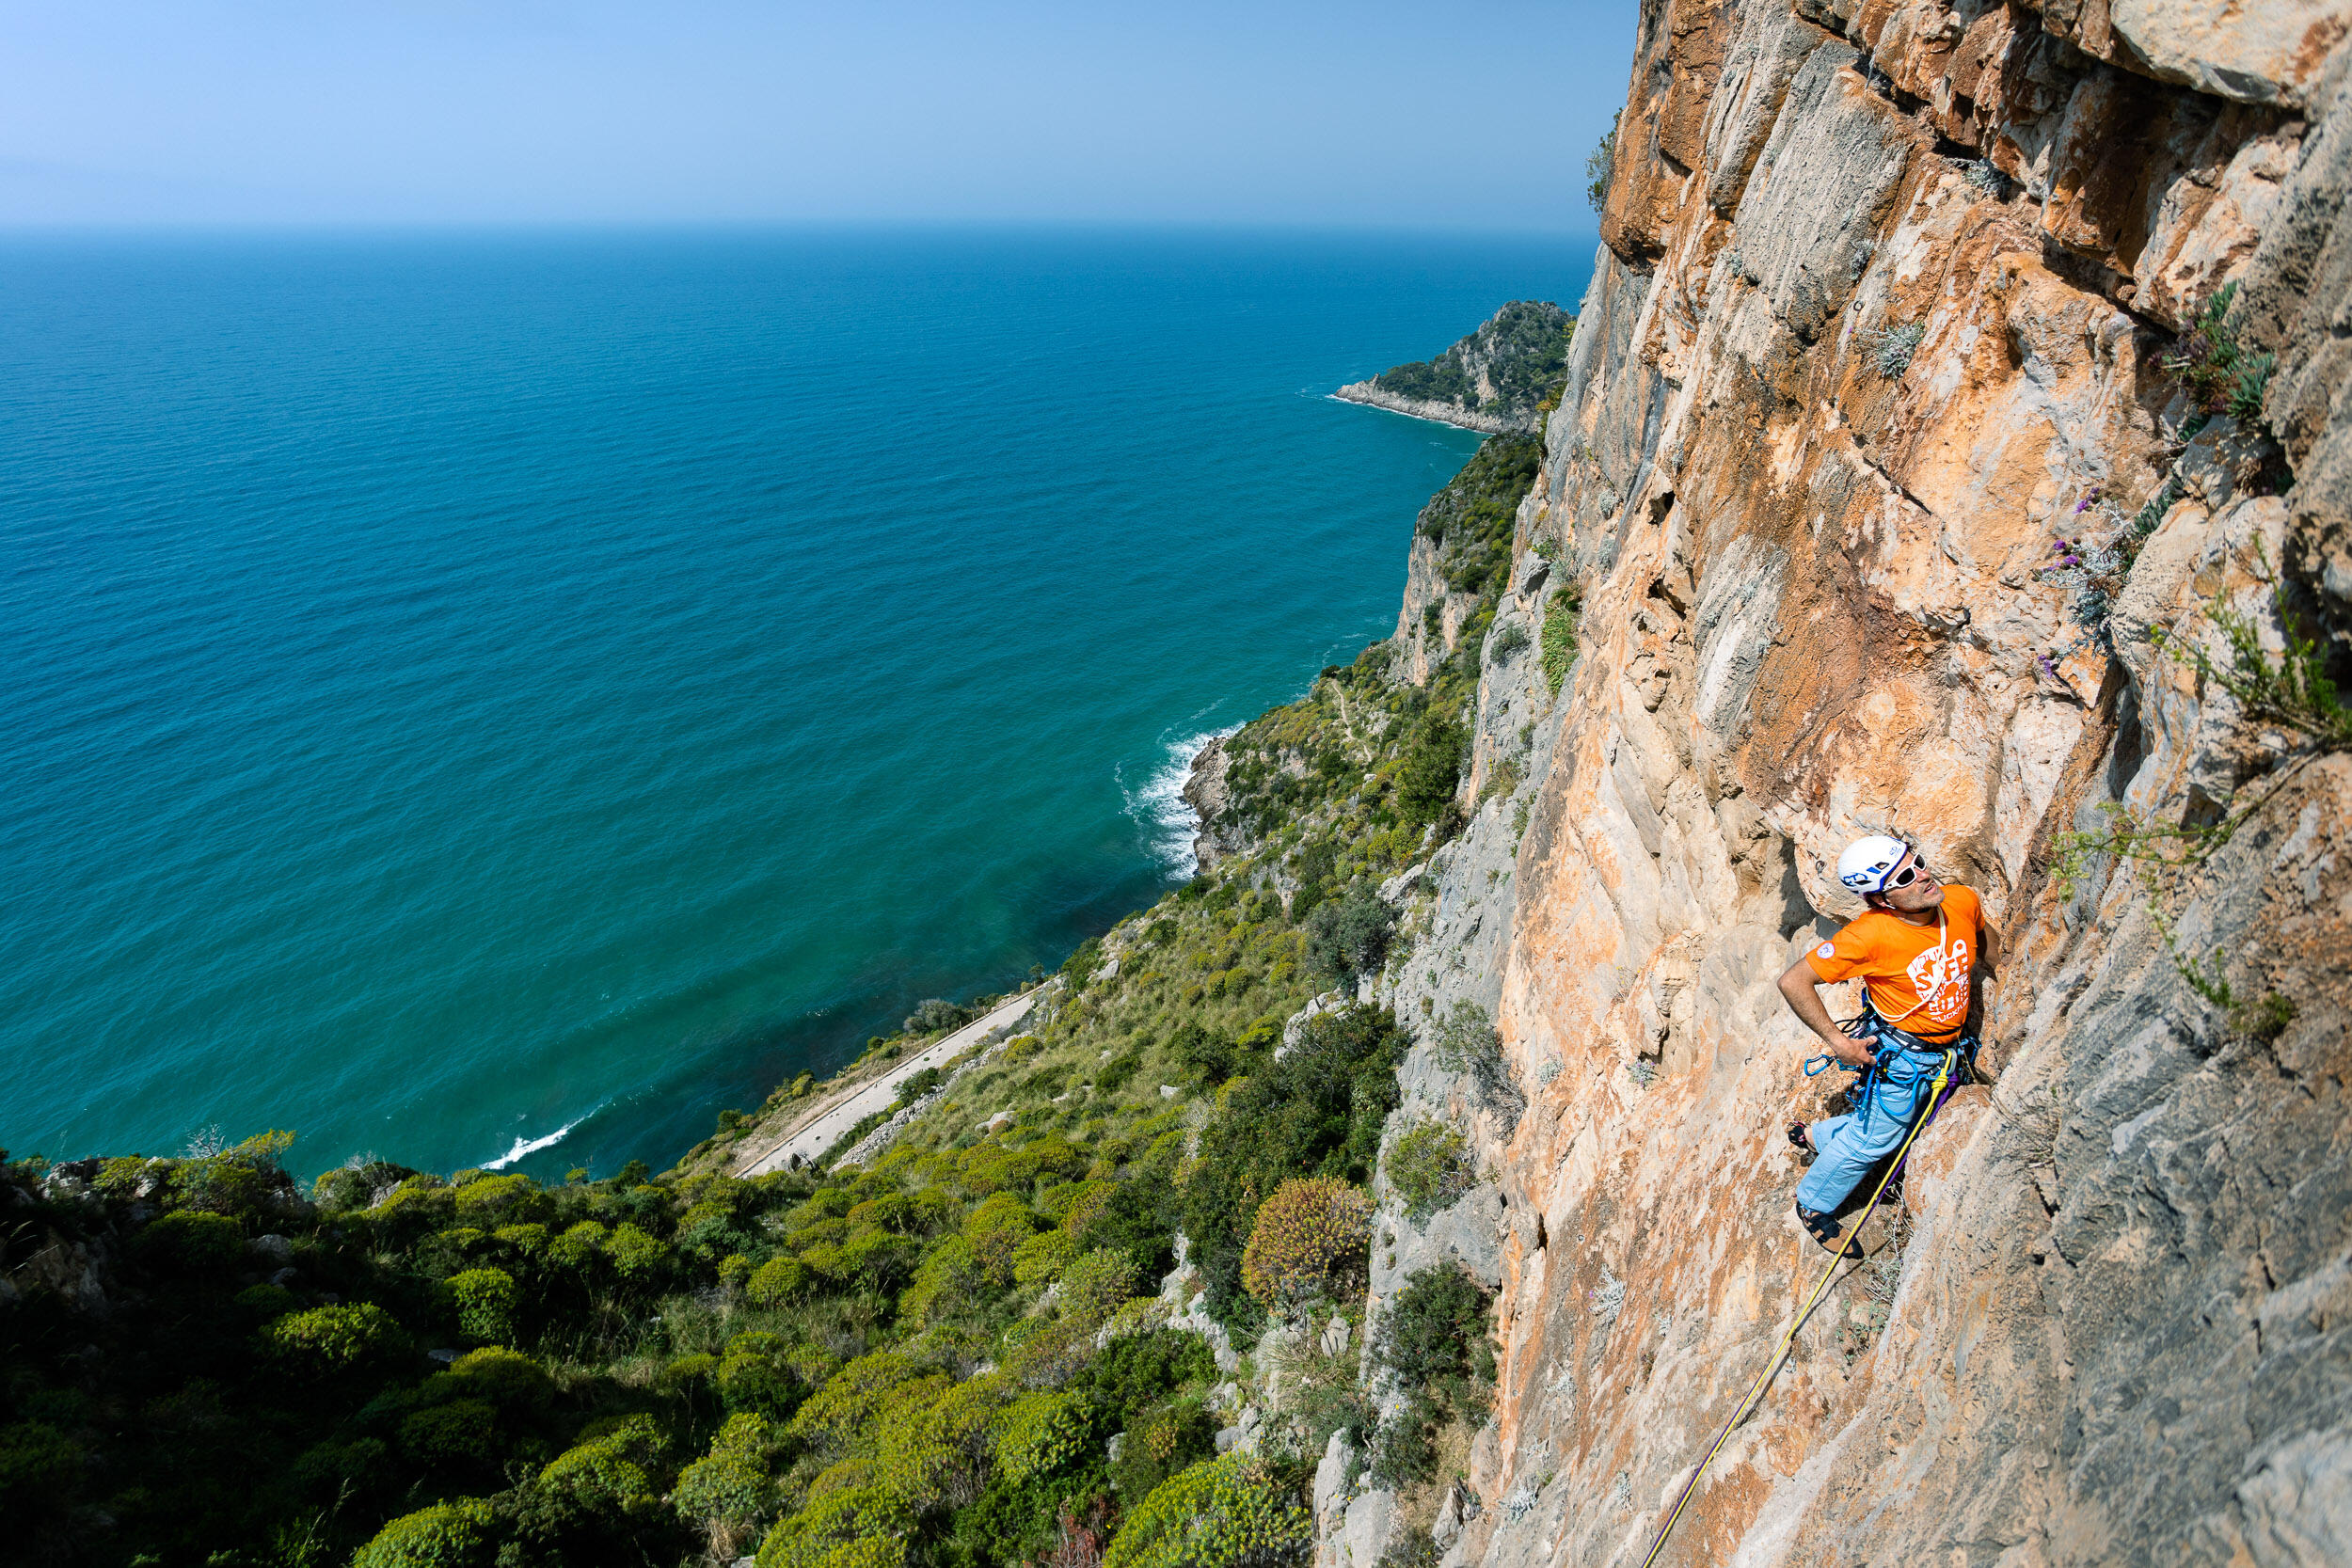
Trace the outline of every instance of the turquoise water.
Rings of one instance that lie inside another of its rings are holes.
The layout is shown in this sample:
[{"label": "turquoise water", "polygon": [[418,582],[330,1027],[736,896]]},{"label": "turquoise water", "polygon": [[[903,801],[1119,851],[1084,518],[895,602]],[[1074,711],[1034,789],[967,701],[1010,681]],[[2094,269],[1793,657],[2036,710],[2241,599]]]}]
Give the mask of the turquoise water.
[{"label": "turquoise water", "polygon": [[173,1152],[203,1130],[299,1129],[293,1164],[314,1172],[360,1150],[434,1169],[506,1159],[540,1174],[670,1159],[787,1075],[839,1064],[921,997],[1000,989],[1188,873],[1180,764],[1200,736],[1276,704],[1393,624],[1413,513],[1477,438],[1327,399],[1328,388],[1444,345],[1509,297],[1579,298],[1590,246],[1568,241],[1262,235],[843,234],[10,240],[0,253],[0,1143],[17,1153]]}]

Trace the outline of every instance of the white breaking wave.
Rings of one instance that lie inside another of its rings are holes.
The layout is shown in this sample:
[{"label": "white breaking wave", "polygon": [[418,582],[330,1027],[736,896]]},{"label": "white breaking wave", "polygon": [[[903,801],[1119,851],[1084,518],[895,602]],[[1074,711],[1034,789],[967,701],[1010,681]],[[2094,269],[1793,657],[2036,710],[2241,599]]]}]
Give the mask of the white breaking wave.
[{"label": "white breaking wave", "polygon": [[1188,879],[1199,871],[1194,844],[1200,826],[1199,816],[1182,793],[1195,755],[1211,741],[1236,733],[1239,724],[1221,729],[1200,732],[1167,743],[1165,759],[1137,791],[1126,788],[1122,767],[1117,773],[1127,814],[1144,832],[1152,855],[1177,877]]},{"label": "white breaking wave", "polygon": [[513,1146],[505,1155],[485,1163],[481,1168],[487,1170],[500,1170],[531,1154],[554,1146],[588,1117],[583,1116],[562,1127],[551,1133],[536,1139],[516,1138]]}]

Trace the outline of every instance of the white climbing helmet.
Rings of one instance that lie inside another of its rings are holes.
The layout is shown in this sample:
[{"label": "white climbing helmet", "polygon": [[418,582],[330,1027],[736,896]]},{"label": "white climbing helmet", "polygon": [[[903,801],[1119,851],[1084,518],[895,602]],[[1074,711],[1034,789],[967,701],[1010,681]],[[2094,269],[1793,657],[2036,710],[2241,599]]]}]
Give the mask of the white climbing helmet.
[{"label": "white climbing helmet", "polygon": [[1887,877],[1910,851],[1910,847],[1899,839],[1882,834],[1872,834],[1856,840],[1841,853],[1837,865],[1837,876],[1841,883],[1857,893],[1873,894],[1882,892]]}]

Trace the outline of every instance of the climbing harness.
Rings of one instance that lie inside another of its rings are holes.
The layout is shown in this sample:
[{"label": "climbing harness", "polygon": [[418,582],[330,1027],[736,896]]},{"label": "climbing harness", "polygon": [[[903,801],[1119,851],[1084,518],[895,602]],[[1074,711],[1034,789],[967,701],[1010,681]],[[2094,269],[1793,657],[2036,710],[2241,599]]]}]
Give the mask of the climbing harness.
[{"label": "climbing harness", "polygon": [[[1738,1426],[1756,1409],[1770,1383],[1788,1357],[1795,1338],[1820,1303],[1832,1279],[1889,1186],[1901,1170],[1916,1136],[1934,1119],[1957,1076],[1965,1075],[1974,1042],[1965,1038],[1941,1050],[1943,1059],[1934,1081],[1926,1112],[1913,1125],[1851,1230],[1839,1242],[1836,1252],[1767,1365],[1717,1433],[1689,1479],[1684,1483],[1640,1568],[1652,1568],[1701,1477]],[[1874,1034],[1881,1032],[1870,1025],[1891,1028],[1872,1011],[1856,1022]]]}]

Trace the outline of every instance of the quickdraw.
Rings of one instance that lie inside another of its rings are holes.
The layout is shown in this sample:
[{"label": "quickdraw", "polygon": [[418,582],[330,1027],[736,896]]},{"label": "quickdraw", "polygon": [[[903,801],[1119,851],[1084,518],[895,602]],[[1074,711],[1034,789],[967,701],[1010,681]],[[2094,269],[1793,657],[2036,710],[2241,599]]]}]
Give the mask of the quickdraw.
[{"label": "quickdraw", "polygon": [[1836,1252],[1767,1365],[1717,1433],[1695,1468],[1681,1488],[1640,1568],[1652,1568],[1697,1483],[1735,1429],[1756,1409],[1770,1383],[1788,1357],[1795,1338],[1820,1303],[1831,1280],[1895,1177],[1901,1171],[1913,1143],[1936,1116],[1956,1078],[1965,1073],[1963,1049],[1957,1044],[1945,1049],[1925,1115],[1915,1120],[1853,1227],[1839,1243]]}]

